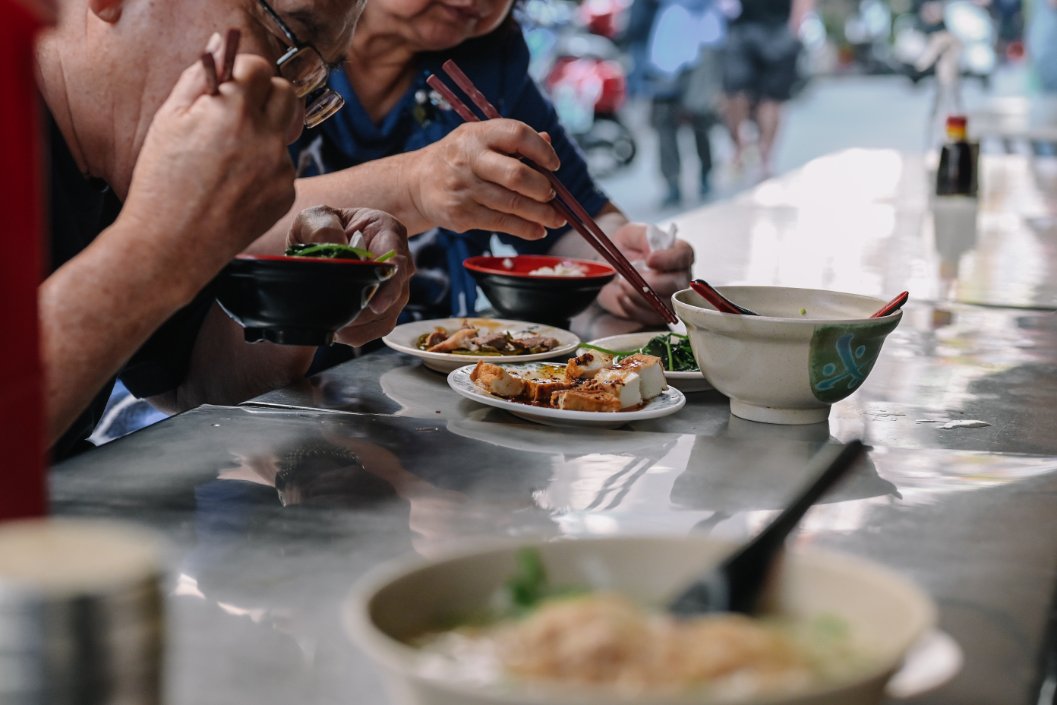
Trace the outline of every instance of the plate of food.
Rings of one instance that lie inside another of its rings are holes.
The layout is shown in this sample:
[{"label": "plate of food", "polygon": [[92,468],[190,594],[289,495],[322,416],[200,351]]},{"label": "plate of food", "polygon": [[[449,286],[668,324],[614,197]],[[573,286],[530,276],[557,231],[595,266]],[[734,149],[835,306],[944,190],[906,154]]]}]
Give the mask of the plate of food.
[{"label": "plate of food", "polygon": [[581,340],[569,331],[546,325],[514,320],[479,318],[449,318],[410,322],[397,327],[381,340],[390,348],[420,358],[429,369],[445,373],[479,360],[483,360],[521,363],[548,359],[573,353]]},{"label": "plate of food", "polygon": [[540,362],[501,365],[486,361],[458,368],[448,375],[449,386],[460,395],[473,401],[505,410],[521,418],[547,425],[616,428],[632,421],[660,418],[675,413],[685,405],[685,395],[666,383],[659,360],[653,356],[633,355],[616,364],[607,356],[588,352],[568,360],[565,364]]},{"label": "plate of food", "polygon": [[636,333],[617,335],[601,338],[580,345],[578,354],[589,350],[613,356],[616,361],[634,354],[649,354],[661,358],[667,383],[685,393],[712,390],[712,386],[702,373],[695,360],[688,336],[673,332],[644,331]]}]

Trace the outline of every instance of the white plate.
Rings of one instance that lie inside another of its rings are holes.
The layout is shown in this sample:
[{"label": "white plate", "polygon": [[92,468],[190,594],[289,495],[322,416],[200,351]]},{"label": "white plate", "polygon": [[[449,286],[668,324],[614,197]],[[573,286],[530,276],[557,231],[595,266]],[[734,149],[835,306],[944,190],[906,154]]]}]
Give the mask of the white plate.
[{"label": "white plate", "polygon": [[[664,334],[664,331],[644,331],[642,332],[616,335],[589,341],[590,344],[616,351],[631,350],[639,348],[646,344],[651,338]],[[665,376],[668,384],[677,388],[683,392],[687,393],[711,390],[712,386],[701,372],[673,371],[665,371]],[[577,352],[587,352],[584,348]]]},{"label": "white plate", "polygon": [[[381,340],[390,348],[422,359],[426,367],[439,372],[447,373],[468,363],[484,360],[495,362],[526,362],[549,359],[573,353],[581,340],[571,332],[550,326],[521,321],[481,318],[446,318],[411,322],[398,326]],[[421,336],[439,327],[452,331],[461,328],[464,321],[472,326],[489,331],[508,331],[514,334],[527,332],[554,338],[559,342],[558,347],[543,353],[520,355],[492,356],[477,356],[470,354],[458,354],[429,352],[418,349],[415,345]]]},{"label": "white plate", "polygon": [[[469,378],[475,365],[467,365],[451,372],[448,376],[448,384],[456,392],[467,399],[505,410],[521,418],[543,424],[564,427],[571,426],[615,428],[633,421],[657,418],[673,414],[685,405],[685,396],[677,389],[670,386],[662,394],[646,403],[642,408],[632,411],[606,412],[576,411],[533,406],[497,397],[480,390]],[[546,366],[565,368],[554,363],[526,363],[522,364],[504,365],[513,372],[532,372]]]}]

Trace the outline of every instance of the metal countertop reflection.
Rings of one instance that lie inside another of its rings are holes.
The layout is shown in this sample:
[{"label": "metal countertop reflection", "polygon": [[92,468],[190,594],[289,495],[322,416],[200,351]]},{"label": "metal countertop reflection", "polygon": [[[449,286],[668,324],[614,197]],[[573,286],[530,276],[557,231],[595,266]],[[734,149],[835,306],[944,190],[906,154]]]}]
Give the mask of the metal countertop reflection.
[{"label": "metal countertop reflection", "polygon": [[[1037,695],[1057,567],[1057,456],[1016,450],[1030,442],[1043,447],[1053,439],[996,435],[981,427],[942,435],[932,423],[902,445],[888,424],[911,423],[918,410],[882,420],[870,389],[860,390],[861,404],[875,415],[864,422],[855,406],[835,412],[828,426],[774,427],[732,419],[718,394],[691,395],[687,409],[669,420],[589,433],[539,426],[446,394],[443,377],[392,353],[370,354],[292,388],[241,407],[202,407],[66,462],[53,472],[53,501],[57,514],[125,516],[162,531],[174,542],[169,604],[172,623],[169,684],[171,704],[385,702],[376,674],[341,631],[341,607],[354,581],[383,560],[413,551],[428,556],[471,540],[526,536],[559,537],[622,533],[701,532],[741,539],[756,532],[804,481],[803,465],[820,444],[865,430],[876,439],[866,462],[807,516],[795,542],[834,548],[881,561],[919,581],[940,604],[942,626],[964,649],[965,666],[949,684],[911,703],[1030,703]],[[889,396],[905,406],[929,406],[927,384],[951,391],[950,377],[928,382],[933,370],[975,364],[989,355],[1014,367],[1031,363],[1037,347],[1009,349],[968,332],[952,335],[956,355],[941,345],[918,347],[931,334],[914,324],[889,352],[916,350],[887,382]],[[971,332],[1005,316],[1008,331],[1022,330],[1040,346],[1053,342],[1057,332],[1042,314],[969,309],[959,316]],[[348,411],[268,406],[284,401],[352,408]],[[980,408],[1004,413],[1011,401],[1000,394]],[[1028,398],[1034,412],[1045,414],[1044,388]]]},{"label": "metal countertop reflection", "polygon": [[784,176],[768,180],[729,201],[712,204],[676,217],[680,237],[690,242],[698,253],[693,273],[717,286],[732,284],[776,285],[846,291],[889,299],[901,290],[910,290],[911,300],[1046,309],[1057,309],[1057,160],[1019,155],[981,155],[981,198],[968,208],[949,199],[930,199],[929,169],[921,156],[880,149],[853,149],[821,157]]}]

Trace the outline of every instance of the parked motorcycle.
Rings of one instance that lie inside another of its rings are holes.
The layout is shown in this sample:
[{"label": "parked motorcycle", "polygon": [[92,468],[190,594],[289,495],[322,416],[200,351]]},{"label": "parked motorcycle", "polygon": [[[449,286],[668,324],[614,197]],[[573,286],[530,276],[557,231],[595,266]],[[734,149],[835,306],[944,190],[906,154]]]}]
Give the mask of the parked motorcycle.
[{"label": "parked motorcycle", "polygon": [[635,157],[637,146],[634,136],[620,117],[620,111],[627,101],[627,74],[619,50],[610,38],[586,30],[592,17],[597,28],[616,31],[614,12],[623,6],[621,0],[602,0],[584,5],[578,13],[574,5],[563,1],[531,0],[522,7],[521,21],[532,56],[530,71],[551,98],[561,122],[583,151],[591,173],[598,177],[607,176],[629,165]]}]

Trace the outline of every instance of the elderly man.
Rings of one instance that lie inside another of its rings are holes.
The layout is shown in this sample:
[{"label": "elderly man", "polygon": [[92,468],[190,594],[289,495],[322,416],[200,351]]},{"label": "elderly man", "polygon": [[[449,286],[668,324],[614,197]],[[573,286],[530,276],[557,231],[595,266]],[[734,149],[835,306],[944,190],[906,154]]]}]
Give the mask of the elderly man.
[{"label": "elderly man", "polygon": [[[306,121],[320,119],[334,107],[322,88],[328,63],[340,59],[362,5],[341,0],[213,0],[69,0],[58,25],[38,44],[39,87],[51,119],[51,270],[39,294],[49,433],[59,457],[78,450],[98,419],[116,374],[135,393],[169,409],[238,401],[305,374],[314,350],[243,342],[241,332],[202,290],[226,262],[243,249],[280,251],[285,243],[281,235],[254,244],[294,202],[294,172],[285,148]],[[378,211],[315,211],[296,222],[294,231],[303,239],[339,239],[355,229],[364,231],[373,250],[398,250],[400,275],[389,282],[338,340],[357,346],[390,330],[406,299],[410,269],[403,226]],[[225,44],[220,35],[230,28],[241,30],[241,53],[215,93],[209,77],[214,67],[223,73]]]}]

